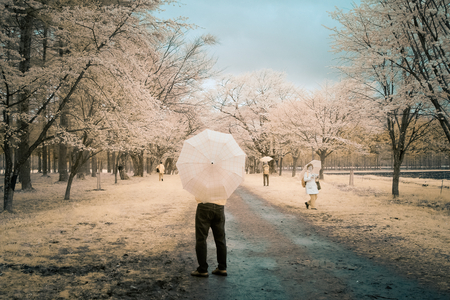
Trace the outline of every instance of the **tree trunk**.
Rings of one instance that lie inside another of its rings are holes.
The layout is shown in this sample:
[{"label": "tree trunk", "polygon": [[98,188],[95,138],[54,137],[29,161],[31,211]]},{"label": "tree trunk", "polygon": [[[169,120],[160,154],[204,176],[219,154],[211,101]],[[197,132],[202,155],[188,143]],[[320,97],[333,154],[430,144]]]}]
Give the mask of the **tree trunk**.
[{"label": "tree trunk", "polygon": [[318,153],[320,158],[321,164],[321,168],[319,172],[319,179],[322,180],[324,179],[324,171],[325,163],[327,156],[332,153],[328,153],[327,155],[327,151],[321,151]]},{"label": "tree trunk", "polygon": [[89,159],[90,153],[88,150],[84,150],[83,153],[82,158],[83,164],[82,162],[81,173],[82,173],[86,176],[91,174],[90,162]]},{"label": "tree trunk", "polygon": [[107,173],[111,173],[111,159],[110,155],[111,157],[110,151],[107,151]]},{"label": "tree trunk", "polygon": [[135,176],[143,177],[144,175],[144,166],[143,151],[139,152],[141,153],[130,155],[132,160],[133,165],[134,175]]},{"label": "tree trunk", "polygon": [[83,172],[87,161],[88,163],[89,161],[89,151],[79,151],[76,148],[72,150],[71,159],[72,162],[71,165],[69,177],[67,183],[65,195],[64,200],[70,200],[70,196],[71,186],[75,177],[81,174],[82,175],[82,179],[84,179],[84,174]]},{"label": "tree trunk", "polygon": [[[67,159],[67,145],[60,141],[59,146],[59,158],[58,163],[59,181],[64,182],[68,180]],[[60,126],[64,128],[67,128],[68,124],[68,119],[67,114],[65,111],[61,114],[60,119]]]},{"label": "tree trunk", "polygon": [[117,173],[117,169],[116,154],[115,152],[112,153],[111,162],[113,163],[112,167],[112,171],[115,175]]},{"label": "tree trunk", "polygon": [[59,181],[62,182],[66,182],[68,179],[67,160],[67,147],[65,144],[61,143],[59,143],[59,154],[58,165]]},{"label": "tree trunk", "polygon": [[42,148],[42,174],[43,176],[47,176],[48,175],[47,171],[48,173],[47,161],[48,163],[47,156],[47,147],[45,144]]},{"label": "tree trunk", "polygon": [[115,179],[115,184],[117,184],[117,179],[118,165],[119,161],[118,163],[118,156],[117,159],[114,151],[112,155],[114,164],[113,166],[113,170]]},{"label": "tree trunk", "polygon": [[[31,178],[30,173],[31,175],[31,169],[30,158],[28,158],[25,162],[25,163],[20,164],[19,169],[19,176],[22,188],[22,191],[28,191],[33,190],[32,184],[31,182]],[[19,150],[19,154],[22,158],[26,156],[28,149],[24,150]]]},{"label": "tree trunk", "polygon": [[154,169],[154,167],[156,160],[154,157],[151,157],[149,158],[150,162],[150,169],[149,174],[151,174]]},{"label": "tree trunk", "polygon": [[173,158],[167,158],[165,162],[165,173],[168,174],[172,174],[174,169],[174,167]]},{"label": "tree trunk", "polygon": [[[20,180],[22,184],[22,190],[32,190],[30,171],[30,161],[28,156],[29,148],[29,134],[28,119],[25,117],[18,117],[18,125],[21,131],[19,144],[17,161],[20,162],[17,167],[19,171]],[[20,40],[19,49],[22,59],[19,64],[19,70],[24,74],[29,71],[31,62],[31,47],[33,23],[33,17],[27,13],[20,22]],[[22,91],[19,95],[19,99],[20,99],[18,107],[19,113],[27,116],[29,112],[29,103],[27,91]]]},{"label": "tree trunk", "polygon": [[279,162],[279,176],[283,175],[282,174],[282,167],[283,157],[280,157]]},{"label": "tree trunk", "polygon": [[296,172],[297,164],[299,158],[298,156],[294,157],[293,155],[292,159],[293,157],[293,164],[292,177],[295,177],[296,176]]},{"label": "tree trunk", "polygon": [[399,195],[399,182],[400,172],[400,168],[398,167],[396,162],[394,162],[393,178],[392,187],[392,194],[394,198],[398,197]]},{"label": "tree trunk", "polygon": [[405,152],[400,150],[396,150],[395,152],[394,150],[394,158],[393,175],[392,190],[392,194],[394,198],[398,197],[399,195],[399,186],[401,167],[404,158],[404,154]]},{"label": "tree trunk", "polygon": [[144,176],[144,170],[145,166],[144,161],[145,163],[144,155],[144,151],[142,150],[139,156],[139,176],[142,177]]},{"label": "tree trunk", "polygon": [[127,153],[119,153],[118,156],[118,164],[117,168],[119,172],[120,178],[122,180],[128,180],[129,178],[129,176],[127,175],[125,166],[127,158]]},{"label": "tree trunk", "polygon": [[47,173],[51,173],[51,147],[49,146],[47,146],[47,164],[48,170],[47,168]]},{"label": "tree trunk", "polygon": [[53,173],[56,173],[58,169],[57,167],[58,165],[58,159],[56,147],[55,145],[52,146],[53,152],[52,150],[53,154]]},{"label": "tree trunk", "polygon": [[71,172],[68,178],[66,189],[65,193],[64,200],[70,200],[70,196],[71,186],[74,178],[76,174],[76,173]]},{"label": "tree trunk", "polygon": [[[391,141],[392,148],[393,164],[393,171],[392,194],[394,198],[399,197],[399,186],[400,168],[404,158],[406,152],[407,146],[405,142],[407,135],[407,129],[409,125],[408,121],[410,114],[410,109],[403,109],[401,116],[401,122],[396,122],[394,118],[387,118],[387,126]],[[395,127],[397,123],[398,129],[398,133]],[[394,112],[393,115],[396,116],[397,112]]]},{"label": "tree trunk", "polygon": [[9,145],[8,140],[7,142],[6,138],[3,144],[5,157],[5,165],[4,188],[4,210],[9,211],[7,212],[12,212],[13,208],[13,199],[15,187],[17,176],[13,172],[13,152]]},{"label": "tree trunk", "polygon": [[89,155],[89,151],[86,150],[82,151],[77,150],[79,149],[75,149],[74,148],[72,158],[73,156],[73,163],[70,174],[75,173],[74,176],[76,175],[77,178],[83,180],[85,179],[86,174],[88,174],[88,169],[90,169],[89,164],[89,158],[88,160]]},{"label": "tree trunk", "polygon": [[97,177],[97,158],[95,154],[93,157],[92,155],[91,162],[91,167],[92,171],[91,176],[93,177]]},{"label": "tree trunk", "polygon": [[37,154],[38,156],[38,173],[42,173],[42,150],[39,150]]}]

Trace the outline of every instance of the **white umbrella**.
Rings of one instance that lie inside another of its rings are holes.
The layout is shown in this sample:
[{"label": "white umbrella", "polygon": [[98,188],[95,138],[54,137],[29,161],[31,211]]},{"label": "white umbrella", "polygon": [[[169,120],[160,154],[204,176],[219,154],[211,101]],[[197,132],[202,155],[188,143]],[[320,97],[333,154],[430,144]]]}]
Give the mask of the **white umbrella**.
[{"label": "white umbrella", "polygon": [[307,165],[311,164],[313,165],[313,169],[312,173],[317,174],[319,174],[319,172],[321,168],[321,161],[319,160],[313,160],[311,161],[303,167],[301,172],[299,176],[301,181],[302,177],[303,179],[304,173],[305,173],[307,169]]},{"label": "white umbrella", "polygon": [[262,162],[268,162],[272,160],[273,160],[273,158],[268,156],[264,156],[266,157],[263,157],[259,160]]},{"label": "white umbrella", "polygon": [[210,201],[227,199],[243,181],[245,170],[245,159],[246,155],[241,149],[234,139],[231,134],[227,134],[214,131],[208,129],[195,136],[185,141],[176,165],[179,171],[181,181],[184,189],[188,191],[201,201]]}]

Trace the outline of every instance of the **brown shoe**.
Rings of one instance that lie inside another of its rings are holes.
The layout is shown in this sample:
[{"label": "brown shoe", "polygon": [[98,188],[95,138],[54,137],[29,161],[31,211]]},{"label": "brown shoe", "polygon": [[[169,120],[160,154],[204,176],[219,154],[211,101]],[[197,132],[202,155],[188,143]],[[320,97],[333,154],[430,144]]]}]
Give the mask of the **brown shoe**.
[{"label": "brown shoe", "polygon": [[209,276],[208,272],[203,273],[203,272],[201,273],[197,270],[193,271],[191,274],[192,276],[201,277],[207,277]]},{"label": "brown shoe", "polygon": [[227,271],[225,270],[221,270],[218,268],[216,268],[213,272],[212,270],[212,274],[217,275],[223,276],[227,276]]},{"label": "brown shoe", "polygon": [[306,209],[310,209],[309,208],[310,205],[306,202],[305,201]]}]

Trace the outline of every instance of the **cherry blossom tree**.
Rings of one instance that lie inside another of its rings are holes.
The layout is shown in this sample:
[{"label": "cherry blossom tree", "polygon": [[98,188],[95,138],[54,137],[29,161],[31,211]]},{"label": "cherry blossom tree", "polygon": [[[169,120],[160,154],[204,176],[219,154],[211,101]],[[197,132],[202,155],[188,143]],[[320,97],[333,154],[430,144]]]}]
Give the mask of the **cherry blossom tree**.
[{"label": "cherry blossom tree", "polygon": [[[285,114],[290,112],[284,109],[288,107],[297,101],[301,101],[300,97],[293,101],[285,102],[271,110],[269,115],[270,121],[271,132],[276,138],[282,146],[286,153],[291,155],[293,162],[292,177],[295,177],[299,158],[303,155],[308,151],[307,146],[302,139],[298,137],[295,133],[291,131],[291,124],[286,118]],[[309,148],[309,152],[311,151]]]},{"label": "cherry blossom tree", "polygon": [[[413,45],[408,45],[408,38],[404,39],[405,33],[400,34],[398,24],[393,24],[389,14],[402,15],[395,11],[404,5],[405,1],[377,1],[370,3],[365,1],[362,5],[347,13],[339,11],[333,15],[344,26],[340,29],[334,29],[335,47],[336,52],[342,52],[342,56],[345,63],[338,68],[345,74],[365,84],[373,92],[371,96],[375,105],[372,114],[379,117],[389,135],[394,159],[394,169],[392,191],[394,197],[399,195],[399,184],[400,168],[406,153],[423,137],[429,133],[429,125],[432,120],[429,115],[435,108],[435,117],[442,115],[439,111],[442,107],[442,101],[435,102],[435,94],[431,94],[418,83],[417,77],[408,69],[412,62],[405,53],[415,52]],[[405,20],[396,20],[400,23],[415,17],[409,14]],[[445,120],[441,123],[445,132]],[[424,68],[417,65],[413,68]],[[390,7],[392,11],[386,8]]]},{"label": "cherry blossom tree", "polygon": [[[215,110],[219,111],[230,123],[229,131],[247,148],[248,157],[275,156],[272,140],[272,135],[269,129],[269,120],[268,116],[269,110],[277,104],[287,100],[292,97],[293,86],[285,80],[285,74],[269,70],[261,70],[239,76],[227,76],[217,83],[216,88],[211,90],[206,96],[212,104]],[[273,171],[273,160],[270,165]]]},{"label": "cherry blossom tree", "polygon": [[[427,0],[423,1],[393,0],[362,0],[361,5],[348,12],[338,10],[330,15],[343,25],[340,29],[334,28],[335,47],[337,51],[348,51],[346,58],[353,62],[355,53],[361,52],[358,56],[361,60],[365,60],[367,64],[360,62],[357,66],[371,67],[387,61],[391,64],[395,72],[401,71],[407,74],[408,80],[403,83],[403,89],[422,94],[433,109],[434,116],[439,122],[449,143],[450,141],[450,125],[449,121],[450,101],[450,38],[449,5],[448,0]],[[402,97],[397,100],[402,101]]]},{"label": "cherry blossom tree", "polygon": [[[83,165],[91,158],[103,151],[119,151],[117,164],[121,163],[121,160],[141,146],[142,152],[151,135],[151,129],[158,107],[155,100],[151,101],[151,96],[143,91],[137,92],[132,76],[114,76],[110,71],[105,73],[105,69],[94,66],[88,72],[68,105],[68,117],[70,124],[69,128],[57,127],[59,131],[58,138],[63,139],[64,144],[72,146],[71,158],[72,162],[65,197],[67,201],[70,197],[70,190],[73,179]],[[122,180],[127,175],[123,172],[120,173]],[[104,80],[111,76],[117,80]],[[122,74],[127,68],[121,68]]]},{"label": "cherry blossom tree", "polygon": [[[201,103],[199,94],[203,89],[203,82],[216,74],[213,68],[216,61],[207,54],[207,48],[215,44],[215,38],[210,35],[205,35],[190,41],[185,39],[185,33],[181,27],[174,29],[155,47],[155,51],[142,60],[145,66],[146,76],[142,84],[153,97],[158,100],[160,111],[154,117],[159,120],[154,124],[148,150],[153,160],[161,161],[163,157],[167,158],[166,163],[166,171],[170,173],[174,165],[173,160],[177,155],[182,141],[195,132],[201,127],[198,113],[204,110],[205,103]],[[140,152],[133,156],[136,162],[138,156],[142,157],[144,152]]]},{"label": "cherry blossom tree", "polygon": [[[162,111],[158,114],[157,119],[152,129],[154,133],[153,138],[149,144],[148,151],[152,158],[152,162],[156,162],[157,164],[161,161],[165,162],[166,172],[171,173],[174,169],[175,164],[174,163],[180,152],[183,144],[183,141],[205,128],[199,117],[202,113],[200,111],[204,111],[204,107],[200,105],[184,106],[182,113],[170,110]],[[189,102],[185,98],[185,103]]]},{"label": "cherry blossom tree", "polygon": [[[120,61],[127,61],[127,49],[142,47],[142,52],[152,48],[155,41],[163,39],[172,22],[161,22],[150,14],[166,1],[152,0],[124,1],[67,1],[62,4],[56,1],[23,1],[5,0],[0,3],[0,37],[1,43],[0,78],[2,121],[0,129],[2,133],[2,146],[5,156],[4,210],[12,211],[12,207],[15,183],[20,170],[26,165],[31,154],[46,138],[47,133],[57,122],[61,114],[76,92],[80,83],[94,66],[116,71],[121,69],[113,65]],[[42,122],[41,128],[35,139],[29,140],[30,127],[38,122]],[[15,162],[11,161],[14,147],[20,149],[19,156]],[[58,106],[51,114],[46,114],[47,108],[54,104]]]},{"label": "cherry blossom tree", "polygon": [[[270,119],[273,130],[290,142],[294,149],[298,147],[310,149],[319,155],[322,165],[325,166],[327,157],[333,152],[346,149],[353,147],[357,149],[362,148],[362,145],[354,142],[352,133],[354,129],[360,126],[368,126],[372,123],[369,121],[368,116],[363,108],[368,105],[365,97],[362,92],[361,88],[355,81],[347,80],[332,85],[328,84],[324,85],[322,89],[313,91],[308,93],[304,92],[300,93],[294,100],[286,101],[276,106],[270,113]],[[320,172],[320,177],[323,178],[323,168]],[[363,124],[362,120],[366,120]]]}]

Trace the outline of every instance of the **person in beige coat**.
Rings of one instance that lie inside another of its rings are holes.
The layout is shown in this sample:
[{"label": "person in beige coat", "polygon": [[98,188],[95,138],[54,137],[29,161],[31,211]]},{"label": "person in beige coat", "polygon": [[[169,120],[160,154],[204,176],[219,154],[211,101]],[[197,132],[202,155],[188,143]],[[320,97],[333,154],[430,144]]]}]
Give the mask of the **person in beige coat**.
[{"label": "person in beige coat", "polygon": [[158,166],[157,165],[157,170],[159,173],[159,181],[163,181],[163,177],[165,169],[163,164],[162,162],[162,160]]}]

